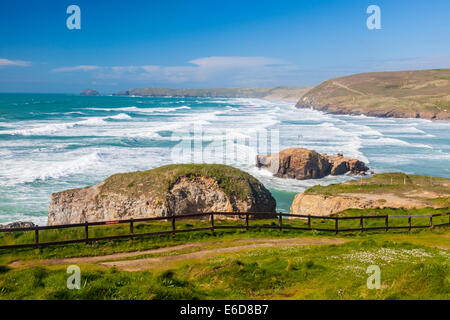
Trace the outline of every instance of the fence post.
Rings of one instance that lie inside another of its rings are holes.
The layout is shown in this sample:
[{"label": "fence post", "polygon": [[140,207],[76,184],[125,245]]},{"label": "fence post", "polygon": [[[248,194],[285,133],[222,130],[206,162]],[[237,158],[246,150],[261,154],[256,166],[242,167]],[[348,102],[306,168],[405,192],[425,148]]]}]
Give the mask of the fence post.
[{"label": "fence post", "polygon": [[282,231],[282,215],[280,212],[278,216],[279,222],[279,231]]},{"label": "fence post", "polygon": [[212,233],[214,236],[214,213],[211,213],[211,218],[210,216],[211,222],[211,227]]},{"label": "fence post", "polygon": [[249,214],[250,213],[246,212],[246,229],[248,232],[249,228]]},{"label": "fence post", "polygon": [[311,215],[308,215],[308,229],[311,230]]},{"label": "fence post", "polygon": [[35,244],[37,248],[39,244],[39,228],[36,224],[35,229]]},{"label": "fence post", "polygon": [[429,226],[432,227],[433,225],[433,215],[431,215],[429,220],[430,222],[429,221]]},{"label": "fence post", "polygon": [[89,243],[89,239],[88,241],[89,237],[88,222],[89,221],[85,221],[85,242],[87,246]]},{"label": "fence post", "polygon": [[409,215],[408,220],[409,231],[411,231],[412,226],[411,225],[411,219],[412,221],[411,216],[410,217]]},{"label": "fence post", "polygon": [[389,216],[386,216],[385,219],[385,226],[386,230],[384,231],[388,232],[389,228],[388,224]]},{"label": "fence post", "polygon": [[335,219],[335,234],[338,234],[338,222],[339,220],[337,216]]},{"label": "fence post", "polygon": [[361,232],[364,231],[364,223],[362,215],[360,218],[360,230]]},{"label": "fence post", "polygon": [[175,222],[175,216],[172,216],[172,232],[173,230],[172,236],[175,236],[175,229],[176,231]]},{"label": "fence post", "polygon": [[132,217],[130,220],[130,239],[132,240],[134,239],[133,234],[134,236],[134,222]]}]

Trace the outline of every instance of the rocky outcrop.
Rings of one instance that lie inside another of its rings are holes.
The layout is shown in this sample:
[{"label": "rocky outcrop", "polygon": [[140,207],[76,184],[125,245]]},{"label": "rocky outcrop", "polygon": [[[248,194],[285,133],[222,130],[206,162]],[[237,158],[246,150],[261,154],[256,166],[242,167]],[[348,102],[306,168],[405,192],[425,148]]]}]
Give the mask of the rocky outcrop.
[{"label": "rocky outcrop", "polygon": [[315,179],[322,178],[328,175],[341,175],[349,172],[352,174],[363,174],[370,169],[362,161],[345,157],[341,154],[334,156],[329,156],[326,154],[320,154],[314,151],[303,148],[290,148],[282,151],[277,154],[265,155],[258,155],[256,161],[257,168],[266,168],[278,177],[302,180],[307,179]]},{"label": "rocky outcrop", "polygon": [[384,207],[386,201],[378,200],[370,200],[347,196],[332,196],[308,194],[301,193],[296,195],[291,206],[291,213],[296,214],[319,216],[329,216],[348,209],[356,209],[379,208]]},{"label": "rocky outcrop", "polygon": [[369,169],[365,164],[365,163],[357,159],[350,158],[346,157],[341,153],[336,156],[331,156],[324,154],[321,155],[326,158],[332,165],[330,173],[332,175],[342,175],[348,172],[352,174],[360,175],[364,175]]},{"label": "rocky outcrop", "polygon": [[101,94],[97,91],[92,89],[87,88],[89,89],[85,89],[81,94],[80,92],[80,95],[93,96],[97,96]]},{"label": "rocky outcrop", "polygon": [[167,216],[206,212],[258,212],[275,213],[276,202],[269,192],[257,179],[238,169],[223,165],[205,165],[171,165],[147,171],[115,175],[96,185],[80,189],[64,191],[52,194],[48,217],[48,225],[103,221],[160,216]]},{"label": "rocky outcrop", "polygon": [[7,229],[24,228],[34,228],[36,225],[34,223],[30,222],[25,222],[20,221],[16,222],[13,222],[6,225],[0,225],[0,229]]}]

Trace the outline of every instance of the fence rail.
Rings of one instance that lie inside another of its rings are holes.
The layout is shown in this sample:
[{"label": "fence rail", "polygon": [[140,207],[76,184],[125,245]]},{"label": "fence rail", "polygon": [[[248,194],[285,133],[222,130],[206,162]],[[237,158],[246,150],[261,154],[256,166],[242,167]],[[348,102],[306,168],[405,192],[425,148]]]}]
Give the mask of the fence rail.
[{"label": "fence rail", "polygon": [[[139,237],[182,233],[204,231],[212,231],[220,229],[243,229],[247,230],[251,229],[260,228],[286,230],[296,230],[332,232],[336,233],[343,232],[378,230],[405,229],[411,230],[421,228],[426,228],[450,225],[450,212],[437,214],[421,215],[399,215],[365,216],[329,217],[305,215],[282,213],[270,213],[212,212],[208,213],[189,214],[165,217],[157,217],[119,220],[96,222],[88,222],[76,224],[70,224],[50,226],[37,226],[29,228],[16,228],[0,229],[0,233],[9,233],[30,231],[34,231],[35,235],[35,242],[27,244],[6,245],[0,246],[0,249],[8,249],[34,247],[41,247],[55,245],[78,243],[87,243],[105,240],[113,240],[129,238],[132,239]],[[39,239],[39,231],[72,228],[80,228],[84,227],[85,233],[85,237],[81,239],[55,241],[49,242],[41,242]],[[89,237],[89,226],[115,225],[119,224],[129,224],[130,230],[129,234],[98,237]],[[164,221],[171,221],[171,230],[158,231],[154,232],[134,233],[134,223],[154,221]],[[185,229],[176,229],[176,220],[207,217],[210,221],[210,226],[197,228]],[[216,225],[214,216],[237,216],[245,221],[245,225]],[[278,225],[249,225],[250,216],[257,216],[256,220],[262,218],[262,219],[273,218],[278,220]],[[299,218],[307,220],[307,227],[301,227],[291,226],[283,224],[283,217],[292,218]],[[312,227],[312,219],[323,220],[335,220],[334,228],[318,228]],[[348,220],[359,220],[360,224],[359,228],[339,228],[339,220],[345,221]],[[386,225],[379,227],[370,227],[364,225],[364,221],[370,219],[384,219]],[[408,226],[389,226],[389,219],[398,219],[401,218],[408,218]],[[426,225],[412,225],[412,218],[429,218],[429,223]],[[449,221],[445,223],[433,224],[433,217],[449,216]]]}]

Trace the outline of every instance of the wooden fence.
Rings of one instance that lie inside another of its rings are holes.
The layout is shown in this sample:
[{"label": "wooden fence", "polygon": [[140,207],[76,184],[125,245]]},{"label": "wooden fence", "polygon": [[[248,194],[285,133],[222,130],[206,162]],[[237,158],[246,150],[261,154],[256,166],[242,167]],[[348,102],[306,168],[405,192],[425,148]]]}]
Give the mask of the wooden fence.
[{"label": "wooden fence", "polygon": [[[366,216],[328,217],[282,213],[242,213],[212,212],[210,213],[204,213],[172,216],[168,217],[158,217],[122,220],[61,225],[49,226],[39,226],[28,228],[18,228],[0,229],[0,233],[12,233],[19,232],[34,231],[34,243],[26,244],[6,245],[0,246],[0,249],[27,248],[28,247],[42,247],[52,245],[79,243],[88,243],[96,241],[121,239],[126,238],[133,239],[139,237],[169,234],[204,231],[212,231],[220,229],[243,229],[248,230],[252,228],[261,228],[285,230],[312,230],[337,233],[342,232],[377,230],[405,229],[427,228],[446,225],[450,225],[450,212],[438,214],[422,215],[400,215]],[[39,231],[44,230],[48,230],[74,228],[79,228],[84,226],[84,231],[85,237],[81,239],[44,242],[39,242]],[[129,233],[124,235],[117,235],[101,237],[89,237],[89,226],[114,225],[119,224],[129,224]],[[141,222],[160,221],[162,220],[171,221],[171,230],[141,233],[134,233],[134,224]],[[201,218],[206,216],[210,221],[210,226],[197,228],[185,229],[176,229],[176,220]],[[246,222],[242,225],[215,225],[214,220],[214,216],[237,216]],[[278,224],[266,225],[249,225],[250,216],[256,216],[265,218],[270,217],[278,220]],[[307,220],[307,227],[298,227],[283,224],[283,217],[290,218],[298,218]],[[312,227],[312,219],[325,220],[334,220],[334,228],[318,228]],[[339,221],[345,220],[359,220],[360,223],[358,228],[339,228]],[[408,226],[389,226],[389,219],[395,219],[398,218],[408,218]],[[375,219],[384,220],[384,226],[378,227],[369,227],[364,225],[364,220]],[[429,223],[426,225],[412,225],[412,218],[429,218]],[[449,216],[449,221],[444,223],[437,224],[433,224],[433,217],[439,217],[441,216]]]}]

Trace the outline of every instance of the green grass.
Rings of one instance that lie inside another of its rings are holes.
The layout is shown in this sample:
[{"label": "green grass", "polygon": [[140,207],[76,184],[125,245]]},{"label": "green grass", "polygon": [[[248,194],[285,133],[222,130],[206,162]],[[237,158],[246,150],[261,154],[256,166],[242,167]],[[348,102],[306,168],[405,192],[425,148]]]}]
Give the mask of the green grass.
[{"label": "green grass", "polygon": [[[180,260],[170,263],[162,263],[159,267],[145,271],[128,272],[95,264],[79,264],[82,272],[81,290],[70,290],[66,289],[67,265],[33,266],[34,262],[52,258],[61,258],[104,255],[117,252],[138,251],[172,246],[185,243],[202,243],[200,247],[169,251],[121,259],[135,259],[181,255],[193,252],[235,246],[237,238],[244,244],[258,238],[324,238],[334,237],[333,233],[313,231],[298,231],[270,229],[230,230],[218,230],[213,234],[209,232],[182,233],[176,235],[152,236],[130,240],[105,241],[94,244],[75,244],[34,249],[2,250],[0,257],[0,299],[450,299],[449,271],[450,227],[449,226],[407,231],[392,230],[388,231],[341,232],[335,237],[349,241],[339,245],[291,246],[245,249],[230,253],[215,254],[206,258]],[[392,215],[437,213],[443,211],[429,208],[414,210],[393,209],[347,210],[344,214],[348,216],[371,215]],[[382,288],[378,290],[368,290],[366,268],[373,263],[381,267]],[[42,231],[41,239],[63,239],[84,236],[83,230],[63,230]],[[128,225],[113,225],[106,227],[91,228],[92,236],[102,236],[128,232]],[[140,223],[135,226],[135,233],[170,229],[170,222],[159,221],[150,223]],[[33,242],[33,233],[23,232],[14,236],[10,233],[0,235],[0,242]],[[182,220],[177,223],[177,229],[207,226],[210,222],[198,220]],[[313,227],[334,228],[334,221],[322,219],[313,221]],[[284,219],[283,225],[306,226],[306,219]],[[250,225],[268,225],[277,226],[277,220],[250,220]],[[216,225],[244,224],[243,221],[215,220]],[[32,264],[12,268],[9,263],[22,259]],[[384,219],[366,221],[366,226],[384,226]],[[359,220],[342,222],[341,227],[359,227]],[[413,218],[413,224],[428,224],[428,218]],[[390,225],[398,224],[407,225],[407,220],[391,220]],[[448,222],[448,217],[442,217],[444,222]]]},{"label": "green grass", "polygon": [[355,180],[344,183],[325,186],[317,185],[306,190],[305,193],[310,194],[323,194],[332,196],[344,193],[374,193],[379,194],[386,193],[401,194],[410,191],[427,191],[439,193],[444,193],[448,194],[450,191],[450,179],[446,178],[434,177],[415,175],[409,175],[402,173],[395,172],[393,173],[386,173],[376,174],[368,178],[364,178],[357,181]]},{"label": "green grass", "polygon": [[[111,268],[94,265],[80,265],[82,272],[81,290],[67,290],[66,285],[67,275],[65,266],[37,267],[14,269],[0,267],[0,299],[450,299],[450,271],[448,251],[411,243],[408,239],[423,241],[429,238],[446,236],[448,246],[449,227],[440,229],[415,232],[411,234],[381,234],[376,236],[368,234],[352,235],[352,241],[339,245],[332,245],[299,247],[261,248],[217,256],[196,261],[182,261],[162,269],[133,272],[126,272]],[[369,290],[366,285],[367,277],[366,268],[374,263],[380,267],[382,288],[378,290]]]},{"label": "green grass", "polygon": [[[213,235],[210,231],[181,233],[172,236],[172,234],[152,236],[137,238],[133,241],[126,239],[110,241],[106,240],[87,245],[83,243],[42,247],[37,249],[31,248],[2,250],[0,257],[0,263],[8,263],[17,259],[42,259],[64,257],[73,257],[103,255],[114,253],[152,249],[190,242],[212,242],[218,239],[231,242],[237,238],[244,238],[251,239],[256,238],[299,237],[314,235],[327,236],[333,235],[333,232],[304,231],[300,230],[284,230],[280,233],[278,229],[278,218],[264,219],[250,220],[249,225],[258,227],[249,230],[223,229],[216,229]],[[373,216],[398,215],[425,215],[449,212],[450,208],[436,209],[431,208],[415,209],[386,209],[350,209],[337,214],[337,216],[354,216],[369,215]],[[78,228],[47,230],[41,230],[39,236],[40,242],[47,242],[80,239],[85,237],[84,228]],[[129,224],[118,224],[120,225],[96,226],[89,228],[89,238],[129,234]],[[25,232],[0,233],[0,245],[29,244],[34,244],[34,230]],[[134,234],[171,230],[171,220],[166,221],[158,221],[135,223]],[[183,219],[176,222],[176,230],[210,227],[210,222],[206,220]],[[326,229],[335,229],[335,221],[331,219],[312,219],[311,228]],[[307,219],[293,219],[283,218],[283,227],[308,227]],[[360,219],[339,220],[339,229],[360,228]],[[378,219],[364,219],[364,227],[385,227],[385,218]],[[245,220],[216,220],[214,226],[245,225]],[[389,226],[408,226],[408,218],[389,218]],[[414,217],[412,221],[412,226],[429,225],[429,217],[420,218]],[[449,223],[449,216],[433,217],[433,224]],[[341,232],[341,236],[351,236],[356,232]],[[273,229],[257,228],[270,225]],[[374,234],[382,232],[378,231],[365,231]]]},{"label": "green grass", "polygon": [[[19,258],[27,260],[67,257],[93,256],[121,252],[135,251],[165,247],[190,242],[213,242],[218,240],[231,242],[236,239],[273,238],[286,236],[291,237],[309,236],[311,232],[288,231],[281,233],[276,229],[255,228],[248,231],[231,229],[216,230],[213,235],[210,231],[200,232],[179,233],[174,236],[170,234],[137,238],[133,242],[127,239],[110,241],[102,241],[88,245],[83,243],[51,246],[38,248],[12,249],[2,250],[0,257],[0,264],[9,263]],[[84,239],[84,228],[75,228],[73,229],[63,229],[40,231],[40,241],[44,242],[49,241],[76,239]],[[28,232],[0,233],[0,245],[34,243],[34,231]],[[111,226],[91,227],[89,233],[89,237],[101,237],[129,233],[129,225],[109,225]],[[135,223],[134,234],[141,233],[171,230],[171,221],[156,221],[148,223]],[[176,230],[197,228],[210,226],[210,222],[205,220],[182,220],[176,222]],[[270,225],[277,226],[277,219],[269,219],[265,220],[251,220],[249,225]],[[244,225],[245,221],[223,220],[215,220],[215,226],[228,225]],[[306,223],[301,220],[293,220],[288,224],[300,226]]]}]

